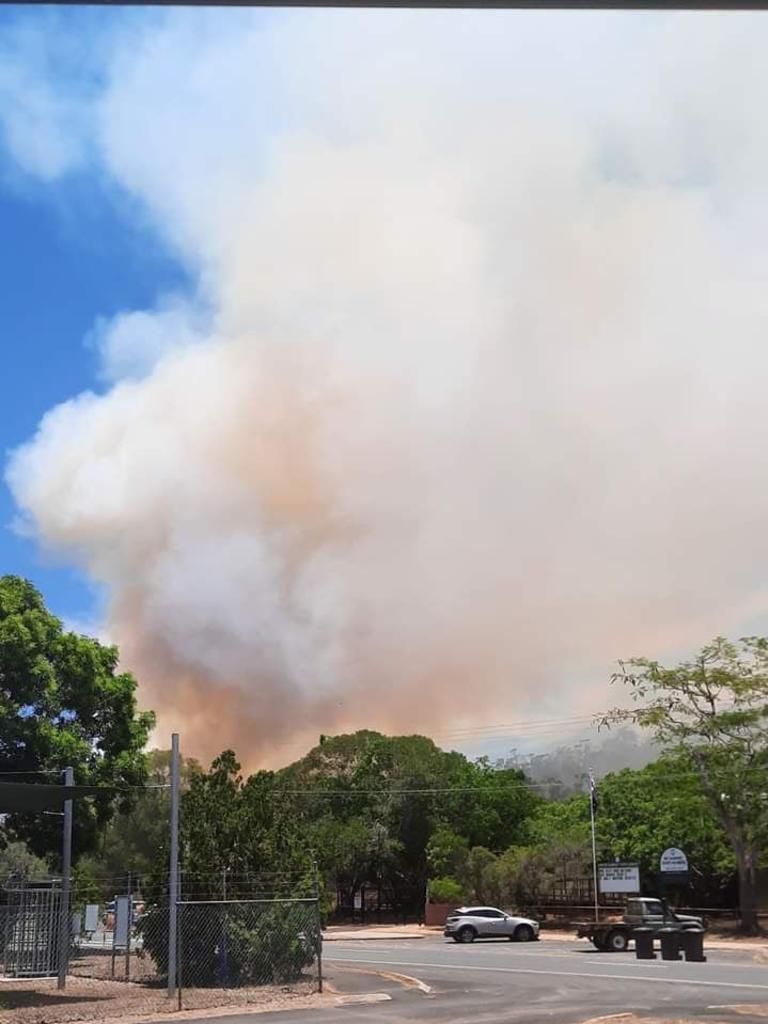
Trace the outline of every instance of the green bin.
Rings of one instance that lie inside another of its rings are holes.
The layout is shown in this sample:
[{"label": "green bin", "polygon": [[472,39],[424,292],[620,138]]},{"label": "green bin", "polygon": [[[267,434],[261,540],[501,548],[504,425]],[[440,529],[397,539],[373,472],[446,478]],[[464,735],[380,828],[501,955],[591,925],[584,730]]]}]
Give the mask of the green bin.
[{"label": "green bin", "polygon": [[686,929],[680,933],[680,941],[686,961],[699,962],[706,962],[706,957],[703,951],[703,943],[704,929],[700,928]]},{"label": "green bin", "polygon": [[654,951],[654,930],[646,926],[641,926],[634,929],[632,933],[635,943],[635,948],[636,958],[647,960],[656,959],[656,955]]},{"label": "green bin", "polygon": [[681,932],[678,929],[670,927],[660,929],[659,934],[662,960],[668,961],[681,960],[680,941]]}]

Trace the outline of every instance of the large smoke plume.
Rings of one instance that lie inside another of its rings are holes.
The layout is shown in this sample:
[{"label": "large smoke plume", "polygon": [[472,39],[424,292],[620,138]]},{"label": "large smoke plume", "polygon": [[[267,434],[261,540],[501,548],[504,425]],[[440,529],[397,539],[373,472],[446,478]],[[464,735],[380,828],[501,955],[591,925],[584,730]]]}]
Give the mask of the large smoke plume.
[{"label": "large smoke plume", "polygon": [[217,11],[214,16],[179,14],[123,31],[109,49],[103,85],[76,108],[87,169],[135,197],[198,283],[195,295],[162,297],[156,310],[128,312],[96,329],[107,386],[50,411],[33,441],[14,454],[7,473],[17,501],[42,543],[81,565],[107,592],[106,628],[141,681],[143,703],[159,710],[162,729],[179,728],[190,751],[204,757],[232,744],[247,762],[282,760],[322,730],[366,725],[408,731],[599,709],[613,658],[682,652],[716,633],[764,626],[767,488],[765,464],[768,295],[764,246],[768,192],[766,19],[502,14],[332,13],[263,17]]}]

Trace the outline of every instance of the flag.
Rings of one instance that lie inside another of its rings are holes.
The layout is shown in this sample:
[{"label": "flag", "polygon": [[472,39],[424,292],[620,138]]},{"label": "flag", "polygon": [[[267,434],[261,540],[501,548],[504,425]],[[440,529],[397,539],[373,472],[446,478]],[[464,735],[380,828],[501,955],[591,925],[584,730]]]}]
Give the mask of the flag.
[{"label": "flag", "polygon": [[592,772],[590,771],[588,776],[589,784],[589,789],[591,805],[593,815],[597,813],[598,805],[597,787]]}]

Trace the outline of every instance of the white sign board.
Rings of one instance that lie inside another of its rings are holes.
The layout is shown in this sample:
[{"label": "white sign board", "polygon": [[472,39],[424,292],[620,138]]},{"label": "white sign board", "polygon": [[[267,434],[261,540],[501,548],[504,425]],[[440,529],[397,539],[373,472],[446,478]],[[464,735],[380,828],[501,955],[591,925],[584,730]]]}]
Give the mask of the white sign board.
[{"label": "white sign board", "polygon": [[636,894],[640,893],[640,870],[638,864],[618,864],[599,865],[599,888],[601,893],[615,893]]},{"label": "white sign board", "polygon": [[660,870],[664,873],[683,873],[688,872],[689,866],[687,858],[684,852],[677,848],[668,848],[662,855],[660,861]]},{"label": "white sign board", "polygon": [[132,898],[129,896],[117,896],[115,902],[115,916],[113,946],[115,947],[126,948],[129,943],[132,913]]},{"label": "white sign board", "polygon": [[85,908],[85,933],[92,933],[97,931],[99,922],[99,904],[87,904]]},{"label": "white sign board", "polygon": [[362,908],[362,892],[354,892],[354,909],[358,910]]}]

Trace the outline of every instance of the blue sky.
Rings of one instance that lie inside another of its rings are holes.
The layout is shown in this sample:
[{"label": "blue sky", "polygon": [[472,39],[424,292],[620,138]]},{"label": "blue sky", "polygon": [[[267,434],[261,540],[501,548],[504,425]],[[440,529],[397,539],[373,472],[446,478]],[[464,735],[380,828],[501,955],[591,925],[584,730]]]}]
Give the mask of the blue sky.
[{"label": "blue sky", "polygon": [[[109,317],[121,311],[151,306],[159,293],[184,289],[187,278],[149,222],[129,199],[85,171],[76,171],[51,185],[23,175],[8,149],[0,143],[0,220],[3,242],[0,246],[0,335],[3,341],[3,369],[0,375],[0,446],[5,453],[31,438],[42,416],[52,407],[86,389],[100,389],[96,354],[88,345],[88,336],[98,317]],[[0,480],[0,573],[20,574],[34,581],[57,614],[78,621],[89,621],[94,610],[94,590],[79,573],[40,552],[36,543],[19,535],[14,528],[15,508],[6,483]],[[0,35],[45,21],[57,32],[48,11],[0,9]],[[91,12],[73,12],[83,28],[93,24]]]}]

